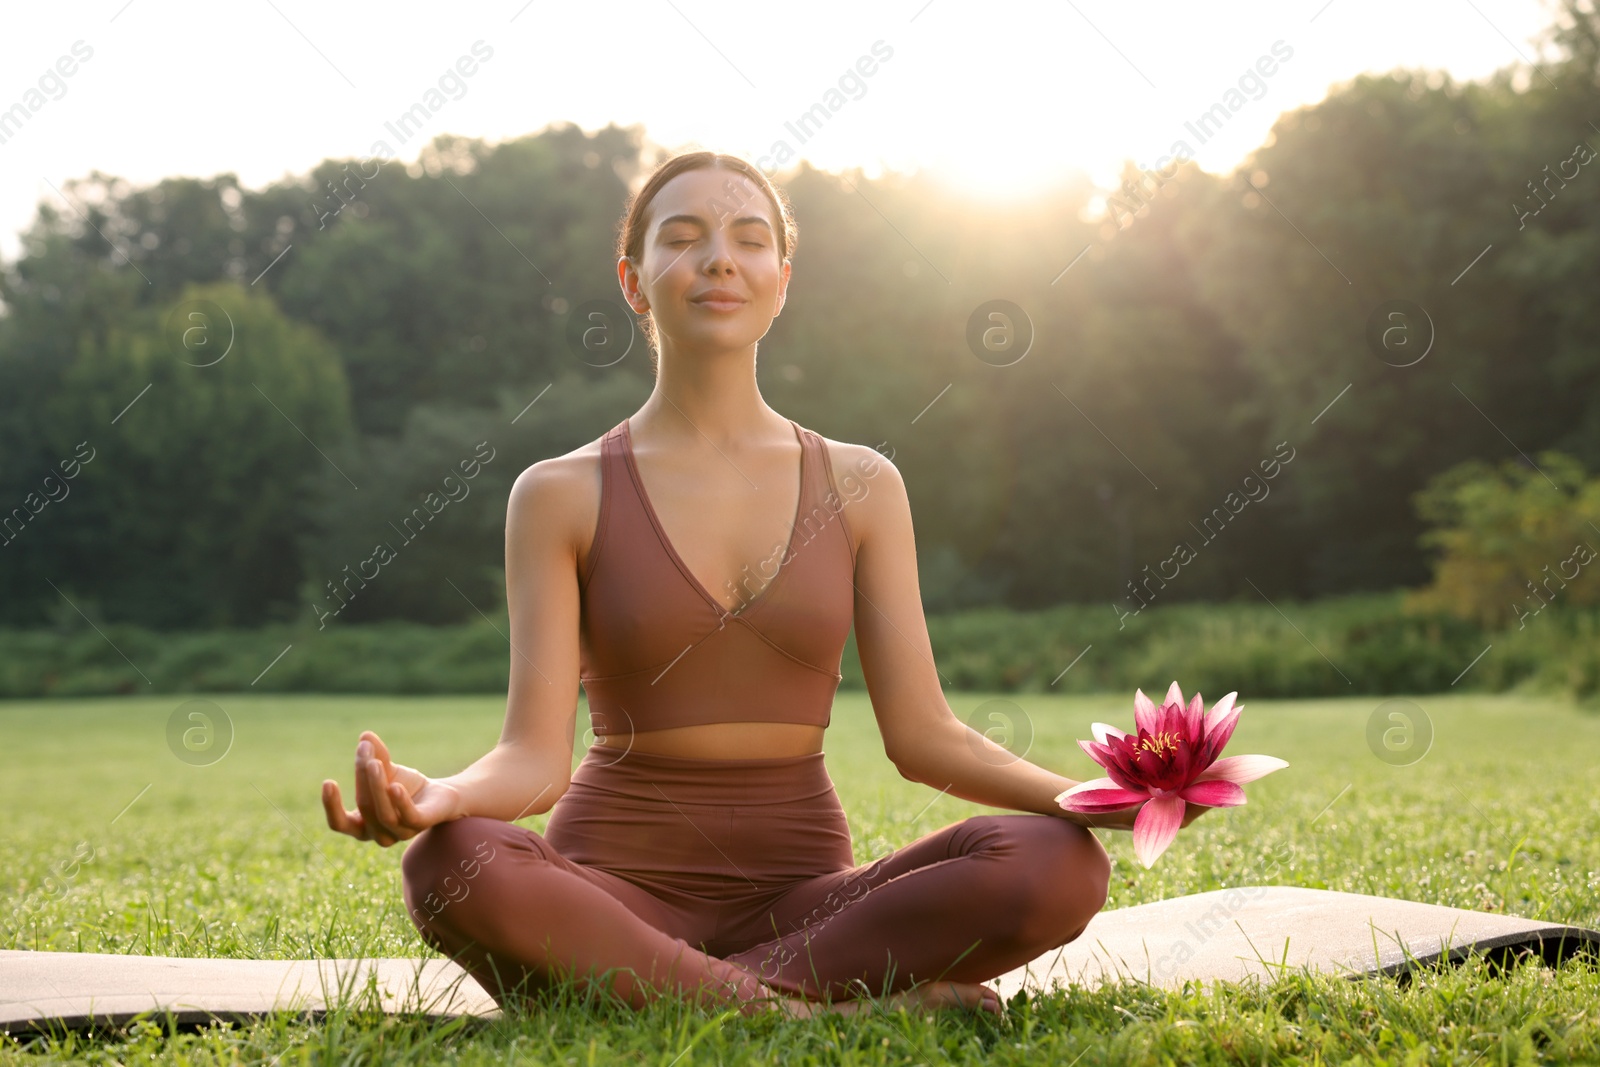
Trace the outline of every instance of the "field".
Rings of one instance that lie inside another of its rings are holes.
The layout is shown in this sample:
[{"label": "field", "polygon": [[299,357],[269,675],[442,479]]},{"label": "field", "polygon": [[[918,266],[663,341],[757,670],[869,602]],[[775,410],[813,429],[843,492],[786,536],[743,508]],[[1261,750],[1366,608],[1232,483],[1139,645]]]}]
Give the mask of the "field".
[{"label": "field", "polygon": [[[168,724],[182,696],[2,703],[5,885],[0,948],[253,958],[428,954],[400,907],[399,848],[385,850],[330,833],[322,822],[317,783],[333,775],[349,793],[353,746],[359,729],[376,728],[399,759],[440,775],[459,768],[494,744],[504,704],[494,697],[213,696],[219,729],[207,754],[180,761]],[[1600,970],[1591,959],[1552,968],[1528,963],[1498,976],[1479,963],[1425,973],[1408,982],[1288,976],[1276,983],[1170,994],[1135,983],[1012,1001],[1003,1019],[873,1013],[805,1022],[725,1017],[667,1001],[638,1015],[578,1002],[501,1023],[434,1024],[349,1010],[312,1024],[282,1018],[170,1035],[157,1019],[117,1035],[0,1044],[1,1062],[297,1063],[354,1060],[585,1063],[1178,1063],[1349,1062],[1490,1064],[1600,1062]],[[1251,786],[1248,806],[1209,814],[1185,832],[1151,872],[1136,866],[1126,834],[1103,834],[1115,861],[1109,908],[1262,881],[1385,895],[1600,927],[1600,717],[1560,701],[1480,694],[1285,701],[1250,700],[1229,752],[1279,754],[1292,766]],[[826,757],[851,821],[858,862],[980,809],[898,778],[882,753],[864,693],[843,692],[837,701]],[[1030,759],[1077,778],[1095,774],[1074,743],[1094,720],[1131,723],[1130,697],[949,694],[953,709],[982,727],[1007,723]],[[1369,721],[1381,704],[1400,698],[1413,726],[1432,726],[1426,755],[1369,745]]]}]

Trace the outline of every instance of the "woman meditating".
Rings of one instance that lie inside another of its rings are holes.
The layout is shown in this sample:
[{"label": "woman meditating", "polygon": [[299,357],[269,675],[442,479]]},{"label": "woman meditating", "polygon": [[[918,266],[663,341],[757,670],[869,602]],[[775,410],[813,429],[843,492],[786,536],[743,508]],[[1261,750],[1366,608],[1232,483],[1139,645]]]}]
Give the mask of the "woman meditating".
[{"label": "woman meditating", "polygon": [[[507,718],[498,745],[462,772],[436,780],[395,761],[376,733],[363,732],[355,750],[356,811],[345,811],[334,780],[321,793],[330,828],[386,847],[413,837],[402,859],[406,908],[427,942],[458,960],[502,1004],[567,977],[603,987],[635,1006],[672,991],[753,1011],[774,1005],[805,1015],[818,1000],[846,1010],[868,995],[919,1005],[1001,1008],[987,981],[1077,937],[1106,900],[1109,858],[1087,825],[1130,827],[1133,811],[1094,817],[1064,812],[1053,799],[1076,782],[1006,753],[955,718],[939,686],[920,599],[911,516],[900,472],[872,447],[828,441],[770,409],[757,390],[756,346],[784,305],[797,231],[786,199],[755,166],[737,157],[698,151],[666,161],[631,199],[619,235],[618,280],[658,354],[654,391],[639,410],[592,443],[527,468],[511,488],[505,538],[511,654]],[[979,815],[939,829],[869,864],[856,864],[846,818],[824,765],[823,742],[851,624],[887,757],[902,776],[960,798],[1025,814]],[[596,738],[575,770],[570,767],[580,680]],[[548,811],[543,835],[512,821]]]}]

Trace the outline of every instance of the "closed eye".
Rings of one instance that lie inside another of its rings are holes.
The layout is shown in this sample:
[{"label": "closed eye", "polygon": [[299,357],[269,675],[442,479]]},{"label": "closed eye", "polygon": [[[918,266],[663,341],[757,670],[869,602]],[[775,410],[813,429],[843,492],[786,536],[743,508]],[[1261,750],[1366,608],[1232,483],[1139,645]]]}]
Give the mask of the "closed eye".
[{"label": "closed eye", "polygon": [[[677,247],[684,244],[693,243],[695,238],[680,238],[666,242],[668,247]],[[763,249],[767,247],[765,242],[756,240],[741,242],[744,246],[757,249]]]}]

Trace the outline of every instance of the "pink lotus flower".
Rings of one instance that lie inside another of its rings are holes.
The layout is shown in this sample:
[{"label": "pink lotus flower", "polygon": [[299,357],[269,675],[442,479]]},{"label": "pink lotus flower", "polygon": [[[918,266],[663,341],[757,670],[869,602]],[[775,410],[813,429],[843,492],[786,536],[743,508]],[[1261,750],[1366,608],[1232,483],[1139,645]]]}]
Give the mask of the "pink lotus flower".
[{"label": "pink lotus flower", "polygon": [[1174,680],[1160,709],[1139,689],[1135,697],[1136,736],[1103,723],[1092,724],[1095,741],[1079,740],[1080,745],[1110,776],[1084,781],[1054,798],[1064,810],[1095,815],[1143,804],[1134,821],[1133,840],[1136,857],[1148,869],[1177,836],[1188,803],[1209,807],[1237,806],[1246,802],[1242,785],[1288,765],[1285,760],[1263,755],[1243,755],[1216,759],[1232,734],[1242,707],[1233,705],[1237,692],[1226,694],[1206,713],[1198,691],[1186,707],[1178,683]]}]

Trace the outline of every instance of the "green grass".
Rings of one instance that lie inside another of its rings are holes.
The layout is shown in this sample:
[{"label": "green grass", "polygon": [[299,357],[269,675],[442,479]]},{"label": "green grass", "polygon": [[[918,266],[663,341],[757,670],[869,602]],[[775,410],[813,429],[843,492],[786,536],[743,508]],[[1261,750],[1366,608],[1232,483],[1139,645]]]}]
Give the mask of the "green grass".
[{"label": "green grass", "polygon": [[[494,744],[504,700],[486,697],[211,696],[233,725],[231,749],[209,767],[182,763],[167,747],[167,720],[183,697],[0,703],[6,814],[2,948],[250,958],[429,954],[400,908],[399,847],[387,850],[330,833],[322,822],[317,783],[334,775],[348,788],[358,730],[378,729],[399,759],[438,775],[456,770]],[[1589,960],[1552,968],[1530,963],[1498,976],[1475,964],[1430,972],[1411,982],[1298,977],[1213,991],[1162,992],[1136,983],[1015,1000],[1002,1020],[878,1014],[801,1022],[728,1018],[668,1000],[640,1014],[568,1002],[526,1019],[438,1024],[349,1009],[312,1024],[282,1018],[173,1035],[156,1020],[119,1035],[0,1045],[0,1060],[194,1063],[359,1060],[586,1063],[1077,1063],[1600,1062],[1600,970]],[[1211,813],[1190,828],[1148,873],[1134,863],[1127,834],[1106,835],[1114,861],[1110,908],[1227,886],[1268,882],[1371,893],[1600,927],[1600,808],[1593,761],[1600,752],[1600,717],[1560,702],[1501,696],[1412,696],[1435,730],[1432,749],[1413,766],[1390,766],[1368,750],[1366,723],[1383,698],[1259,701],[1247,699],[1231,752],[1279,754],[1292,766],[1250,786],[1250,805]],[[884,757],[864,695],[840,694],[826,756],[855,833],[857,862],[981,809],[899,779]],[[1131,722],[1128,697],[1009,695],[1032,728],[1030,759],[1077,778],[1095,771],[1074,743],[1092,721]],[[955,693],[950,704],[965,717],[996,694]]]}]

